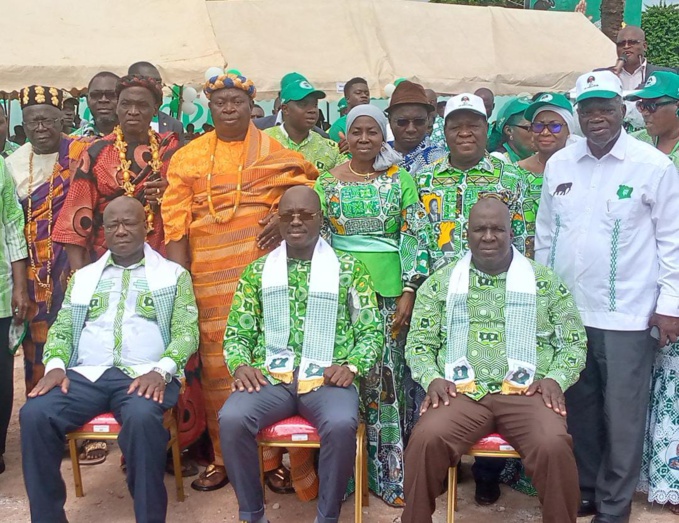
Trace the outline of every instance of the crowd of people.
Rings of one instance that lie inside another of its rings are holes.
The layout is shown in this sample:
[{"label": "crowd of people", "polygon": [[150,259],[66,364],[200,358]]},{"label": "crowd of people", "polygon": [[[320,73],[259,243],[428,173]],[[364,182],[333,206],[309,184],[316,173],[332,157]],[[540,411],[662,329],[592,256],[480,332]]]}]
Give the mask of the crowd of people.
[{"label": "crowd of people", "polygon": [[[628,26],[618,33],[618,63],[581,75],[571,93],[546,92],[505,102],[494,122],[495,96],[487,87],[439,101],[437,93],[405,78],[398,82],[385,112],[372,104],[367,81],[357,76],[344,84],[343,115],[326,129],[317,105],[326,95],[299,72],[283,76],[274,115],[255,114],[257,90],[253,81],[237,70],[214,76],[204,86],[214,127],[199,135],[162,111],[162,78],[152,63],[134,63],[124,77],[103,70],[90,80],[86,100],[93,119],[78,126],[75,105],[55,87],[31,85],[19,92],[26,143],[20,146],[7,139],[7,118],[0,107],[0,370],[0,474],[13,397],[13,354],[23,348],[27,400],[20,412],[23,473],[33,522],[65,522],[66,487],[59,472],[66,434],[106,411],[121,421],[120,443],[137,522],[165,522],[167,512],[165,411],[178,406],[182,448],[192,447],[207,430],[211,447],[208,466],[201,472],[188,462],[183,471],[198,492],[234,486],[240,521],[266,523],[256,437],[260,430],[297,413],[313,423],[321,437],[321,451],[288,448],[290,468],[283,464],[284,449],[265,449],[263,465],[267,488],[318,502],[317,523],[337,523],[343,499],[351,492],[357,425],[367,426],[369,489],[390,506],[404,507],[403,523],[430,522],[450,468],[477,440],[496,431],[519,452],[521,460],[475,459],[476,503],[489,506],[500,498],[500,482],[539,498],[544,522],[561,523],[592,514],[592,523],[628,522],[636,490],[679,513],[679,410],[675,404],[679,361],[679,217],[672,202],[679,202],[679,74],[647,63],[643,30]],[[82,462],[100,464],[108,455],[105,442],[83,441]],[[645,128],[628,133],[624,116],[631,103],[643,116]]]}]

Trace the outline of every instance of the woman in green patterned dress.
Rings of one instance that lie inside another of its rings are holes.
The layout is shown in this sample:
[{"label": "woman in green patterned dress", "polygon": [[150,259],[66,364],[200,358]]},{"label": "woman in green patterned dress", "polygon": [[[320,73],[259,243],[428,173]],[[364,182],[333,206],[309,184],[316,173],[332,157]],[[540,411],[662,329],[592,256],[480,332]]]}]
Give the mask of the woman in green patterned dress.
[{"label": "woman in green patterned dress", "polygon": [[429,273],[430,222],[421,203],[412,177],[397,165],[403,159],[386,142],[387,119],[382,111],[372,105],[360,105],[351,110],[347,117],[347,139],[352,159],[319,176],[315,188],[320,196],[325,218],[325,235],[336,250],[351,253],[366,265],[375,285],[380,309],[384,319],[386,343],[381,359],[361,386],[369,443],[369,487],[389,505],[400,506],[404,505],[403,486],[403,454],[409,427],[405,427],[407,389],[412,382],[405,366],[404,351],[405,340],[417,289]]},{"label": "woman in green patterned dress", "polygon": [[[652,376],[650,411],[648,416],[641,473],[638,490],[648,493],[648,501],[667,505],[673,513],[679,515],[679,410],[677,406],[679,387],[679,342],[658,348]],[[637,138],[650,144],[667,155],[679,170],[679,75],[665,71],[651,74],[643,88],[627,97],[630,101],[637,101],[637,107],[645,122],[646,128],[633,134]]]}]

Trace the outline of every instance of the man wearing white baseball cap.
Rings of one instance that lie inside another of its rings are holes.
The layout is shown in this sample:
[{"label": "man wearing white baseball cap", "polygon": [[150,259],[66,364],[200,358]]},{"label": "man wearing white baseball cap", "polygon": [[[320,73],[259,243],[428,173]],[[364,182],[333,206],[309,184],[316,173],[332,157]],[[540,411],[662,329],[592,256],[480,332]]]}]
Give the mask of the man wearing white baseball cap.
[{"label": "man wearing white baseball cap", "polygon": [[449,156],[424,168],[415,177],[421,199],[431,218],[439,250],[430,254],[436,268],[462,256],[468,251],[466,228],[470,210],[482,193],[498,193],[510,208],[514,217],[512,224],[514,235],[514,244],[522,254],[525,250],[526,229],[521,208],[523,189],[521,178],[515,167],[490,156],[486,151],[488,126],[485,106],[482,97],[469,93],[463,93],[449,99],[444,112],[446,141],[450,152]]},{"label": "man wearing white baseball cap", "polygon": [[679,198],[679,177],[671,161],[652,146],[627,135],[622,126],[625,113],[620,79],[610,71],[597,71],[580,76],[576,85],[579,122],[586,138],[554,154],[547,163],[537,220],[536,243],[536,260],[553,268],[573,293],[588,334],[588,358],[579,381],[566,392],[569,431],[573,437],[581,491],[580,515],[596,514],[592,523],[629,522],[632,497],[639,477],[655,343],[675,342],[679,334],[679,219],[675,205]]}]

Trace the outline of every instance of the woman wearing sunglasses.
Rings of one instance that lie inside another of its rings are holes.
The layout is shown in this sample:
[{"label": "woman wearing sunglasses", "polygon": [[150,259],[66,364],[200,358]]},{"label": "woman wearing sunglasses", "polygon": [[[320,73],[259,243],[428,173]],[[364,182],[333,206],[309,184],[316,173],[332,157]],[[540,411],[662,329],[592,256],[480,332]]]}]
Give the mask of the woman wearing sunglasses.
[{"label": "woman wearing sunglasses", "polygon": [[[499,138],[499,144],[493,149],[489,149],[492,155],[505,162],[515,164],[532,155],[535,151],[530,130],[530,121],[526,119],[525,112],[530,104],[530,100],[522,97],[517,97],[506,103],[500,111],[493,130],[491,134]],[[491,135],[491,148],[493,144],[494,139]]]},{"label": "woman wearing sunglasses", "polygon": [[[671,512],[679,515],[679,435],[679,411],[676,407],[677,391],[679,384],[679,342],[658,349],[652,377],[652,393],[650,405],[639,486],[639,491],[648,492],[648,501],[662,504],[669,503]],[[661,71],[651,74],[642,89],[627,96],[626,100],[635,101],[647,128],[637,132],[633,136],[654,146],[662,152],[668,155],[679,169],[679,74]]]},{"label": "woman wearing sunglasses", "polygon": [[383,111],[372,105],[358,105],[347,114],[347,139],[351,160],[319,175],[315,187],[320,197],[324,216],[324,235],[336,250],[351,253],[366,265],[373,281],[385,326],[386,341],[381,360],[360,385],[368,429],[369,467],[369,487],[389,505],[403,506],[403,457],[407,428],[403,431],[406,409],[406,399],[409,395],[404,356],[405,339],[415,299],[415,291],[429,274],[429,252],[432,235],[430,221],[419,199],[415,182],[405,169],[398,167],[403,158],[386,141],[388,123]]}]

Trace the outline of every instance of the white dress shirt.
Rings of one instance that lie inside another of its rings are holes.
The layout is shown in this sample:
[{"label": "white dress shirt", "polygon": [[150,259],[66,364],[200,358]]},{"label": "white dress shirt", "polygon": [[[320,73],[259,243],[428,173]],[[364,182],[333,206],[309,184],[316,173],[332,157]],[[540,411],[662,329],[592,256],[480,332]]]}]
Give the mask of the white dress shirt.
[{"label": "white dress shirt", "polygon": [[585,325],[606,330],[637,331],[646,329],[652,312],[679,317],[679,176],[673,164],[668,157],[651,146],[627,135],[624,129],[611,151],[598,160],[591,153],[585,139],[558,152],[547,162],[537,218],[535,260],[551,267],[561,276],[573,294]]},{"label": "white dress shirt", "polygon": [[[72,369],[94,382],[109,368],[113,366],[124,368],[130,376],[137,377],[150,372],[153,368],[158,367],[173,375],[177,372],[177,366],[171,358],[162,356],[166,349],[156,318],[143,262],[124,268],[113,263],[112,259],[104,269],[90,304],[90,310],[81,334],[78,349],[78,362]],[[58,358],[53,358],[46,364],[45,373],[55,368],[65,369],[63,361]]]},{"label": "white dress shirt", "polygon": [[628,91],[636,90],[640,88],[644,81],[647,61],[643,59],[639,67],[632,73],[628,72],[623,68],[619,76],[623,87],[623,90]]}]

